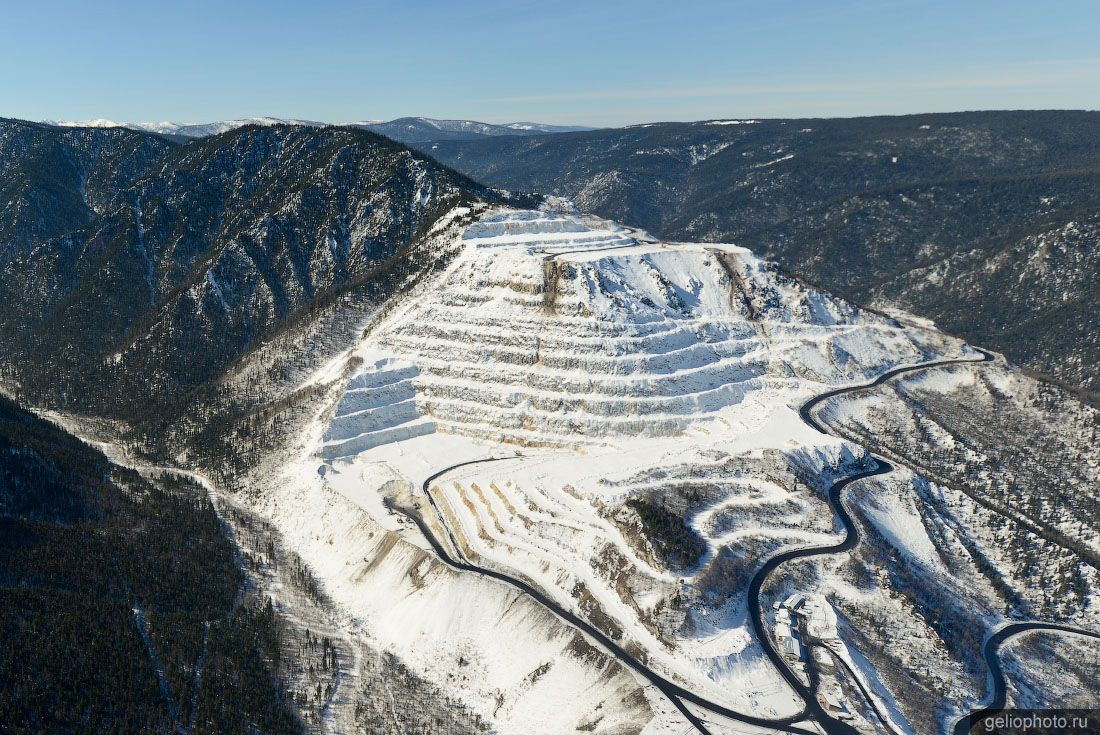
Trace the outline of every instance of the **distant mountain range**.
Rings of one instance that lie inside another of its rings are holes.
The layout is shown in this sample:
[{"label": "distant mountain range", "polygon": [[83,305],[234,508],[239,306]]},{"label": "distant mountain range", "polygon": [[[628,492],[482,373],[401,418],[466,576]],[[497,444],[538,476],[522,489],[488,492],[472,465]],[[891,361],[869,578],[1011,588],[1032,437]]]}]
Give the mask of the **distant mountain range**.
[{"label": "distant mountain range", "polygon": [[[568,197],[584,210],[641,227],[670,240],[734,242],[766,255],[794,274],[857,303],[901,306],[973,341],[1003,351],[1015,361],[1100,402],[1100,377],[1092,366],[1100,362],[1100,254],[1100,112],[1038,111],[962,113],[844,119],[724,119],[685,123],[653,123],[615,129],[589,129],[528,123],[496,124],[417,117],[348,123],[345,127],[367,129],[416,148],[487,186]],[[87,128],[132,127],[182,142],[250,125],[323,125],[314,121],[257,118],[196,125],[161,123],[127,124],[101,120],[80,124]],[[9,219],[37,204],[25,198],[0,218]],[[90,176],[88,196],[94,198],[102,179]],[[18,231],[8,248],[20,242]]]},{"label": "distant mountain range", "polygon": [[[473,140],[497,136],[521,136],[593,130],[589,127],[552,125],[532,122],[517,122],[505,124],[494,124],[468,120],[448,120],[419,117],[404,117],[388,121],[366,120],[338,124],[342,126],[369,129],[406,144],[421,143],[438,140]],[[126,128],[182,138],[198,138],[218,134],[247,125],[269,126],[279,124],[289,124],[322,127],[330,123],[309,120],[256,117],[199,124],[181,124],[168,121],[156,122],[120,122],[104,119],[81,121],[42,121],[46,124],[62,127]]]},{"label": "distant mountain range", "polygon": [[123,122],[106,119],[98,119],[82,121],[41,121],[45,124],[60,127],[83,128],[122,128],[184,138],[198,138],[222,133],[247,125],[269,126],[279,124],[291,124],[322,127],[325,123],[314,121],[265,117],[252,118],[229,120],[200,124],[182,124],[169,121],[153,122]]},{"label": "distant mountain range", "polygon": [[442,140],[456,141],[477,140],[494,137],[514,137],[584,131],[593,129],[579,126],[563,126],[529,122],[519,122],[504,124],[492,124],[463,120],[441,120],[419,117],[406,117],[386,122],[372,123],[355,123],[407,144],[417,144]]}]

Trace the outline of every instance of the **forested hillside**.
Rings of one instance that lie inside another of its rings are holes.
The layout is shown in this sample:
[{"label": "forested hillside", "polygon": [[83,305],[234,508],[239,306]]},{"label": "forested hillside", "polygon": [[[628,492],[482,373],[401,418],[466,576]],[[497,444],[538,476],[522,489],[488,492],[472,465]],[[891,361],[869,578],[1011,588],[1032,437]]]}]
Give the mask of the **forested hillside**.
[{"label": "forested hillside", "polygon": [[294,733],[301,730],[278,677],[280,626],[270,603],[246,593],[245,580],[236,563],[232,546],[202,486],[169,475],[152,481],[112,464],[99,451],[0,397],[0,641],[0,731],[7,733],[147,732],[152,733]]},{"label": "forested hillside", "polygon": [[[361,129],[253,125],[181,145],[131,130],[60,129],[9,120],[0,124],[0,141],[8,141],[3,186],[26,212],[6,224],[7,259],[0,275],[0,374],[20,398],[37,404],[120,419],[149,436],[162,437],[169,426],[197,405],[207,404],[218,380],[243,358],[289,330],[306,334],[310,326],[329,318],[325,336],[334,340],[357,321],[332,325],[343,309],[365,314],[445,257],[424,238],[442,216],[461,216],[460,206],[499,200],[495,193],[385,138]],[[297,362],[323,359],[324,350],[317,342],[294,346]],[[285,363],[278,367],[284,379],[293,366]],[[52,197],[55,207],[33,206]]]},{"label": "forested hillside", "polygon": [[59,128],[20,121],[0,119],[0,267],[17,255],[25,253],[40,243],[72,231],[88,223],[100,212],[109,208],[117,193],[146,172],[156,158],[171,148],[172,144],[164,139],[122,128]]}]

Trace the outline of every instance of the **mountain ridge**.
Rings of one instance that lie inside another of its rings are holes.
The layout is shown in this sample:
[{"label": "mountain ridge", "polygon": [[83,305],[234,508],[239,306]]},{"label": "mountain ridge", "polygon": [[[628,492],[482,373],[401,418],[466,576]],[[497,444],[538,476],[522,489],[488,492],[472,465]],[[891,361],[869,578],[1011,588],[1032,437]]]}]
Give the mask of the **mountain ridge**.
[{"label": "mountain ridge", "polygon": [[79,121],[61,121],[43,120],[40,124],[68,128],[126,128],[181,139],[199,138],[222,133],[248,125],[268,126],[285,124],[318,127],[353,127],[369,129],[405,143],[424,142],[435,139],[458,140],[470,140],[503,135],[534,135],[593,130],[587,126],[555,125],[533,122],[519,122],[496,124],[470,120],[417,117],[404,117],[391,120],[364,120],[341,123],[329,123],[311,120],[268,117],[254,117],[203,123],[176,123],[171,121],[149,122],[124,122],[102,119]]},{"label": "mountain ridge", "polygon": [[[241,351],[303,317],[308,322],[356,292],[365,308],[444,254],[418,250],[433,225],[445,216],[460,216],[463,206],[499,200],[498,194],[389,139],[366,130],[273,125],[247,126],[182,145],[160,142],[146,169],[108,197],[100,212],[77,211],[32,246],[13,253],[0,279],[0,298],[6,307],[0,321],[6,366],[25,395],[55,406],[83,407],[132,419],[141,414],[153,418],[142,404],[176,401],[216,377]],[[126,142],[164,139],[116,129],[77,129],[60,135],[117,138]],[[57,129],[30,128],[32,135],[57,136]],[[0,132],[21,128],[10,122]]]}]

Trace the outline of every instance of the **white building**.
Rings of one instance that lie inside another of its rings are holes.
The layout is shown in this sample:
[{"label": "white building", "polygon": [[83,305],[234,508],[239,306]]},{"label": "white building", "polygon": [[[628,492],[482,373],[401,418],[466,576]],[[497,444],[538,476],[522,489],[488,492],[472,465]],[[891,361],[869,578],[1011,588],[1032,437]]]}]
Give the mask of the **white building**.
[{"label": "white building", "polygon": [[783,607],[784,607],[792,611],[798,610],[805,600],[805,596],[800,593],[796,593],[789,596],[783,603]]},{"label": "white building", "polygon": [[801,607],[797,612],[805,623],[801,627],[807,637],[826,642],[838,640],[837,625],[837,616],[831,604],[821,595],[812,595],[806,597]]}]

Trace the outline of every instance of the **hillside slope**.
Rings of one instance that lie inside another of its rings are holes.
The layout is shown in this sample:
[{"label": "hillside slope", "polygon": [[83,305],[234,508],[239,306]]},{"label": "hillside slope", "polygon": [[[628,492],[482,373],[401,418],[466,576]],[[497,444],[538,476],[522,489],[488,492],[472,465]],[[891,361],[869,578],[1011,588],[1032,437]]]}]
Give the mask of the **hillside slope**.
[{"label": "hillside slope", "polygon": [[[98,212],[73,207],[37,240],[13,253],[0,276],[2,356],[15,387],[31,400],[137,422],[160,421],[180,411],[189,391],[206,387],[247,351],[291,325],[308,325],[354,291],[358,306],[368,309],[444,254],[417,250],[422,238],[442,216],[459,216],[461,206],[496,197],[490,191],[378,135],[355,129],[248,126],[179,147],[126,130],[68,131],[25,125],[20,133],[34,141],[61,135],[123,139],[122,156],[134,142],[162,150],[146,174],[132,183],[96,176]],[[11,186],[26,186],[40,170],[10,173]]]},{"label": "hillside slope", "polygon": [[0,118],[0,266],[4,266],[17,254],[24,253],[41,241],[64,234],[86,224],[110,206],[116,194],[146,172],[156,159],[173,146],[167,140],[121,128],[101,129],[66,129]]},{"label": "hillside slope", "polygon": [[148,477],[110,463],[101,452],[0,396],[0,627],[0,719],[6,732],[248,733],[256,731],[293,735],[304,732],[279,679],[277,650],[282,626],[268,604],[247,592],[234,547],[203,488],[175,477]]}]

